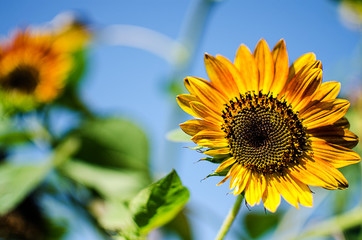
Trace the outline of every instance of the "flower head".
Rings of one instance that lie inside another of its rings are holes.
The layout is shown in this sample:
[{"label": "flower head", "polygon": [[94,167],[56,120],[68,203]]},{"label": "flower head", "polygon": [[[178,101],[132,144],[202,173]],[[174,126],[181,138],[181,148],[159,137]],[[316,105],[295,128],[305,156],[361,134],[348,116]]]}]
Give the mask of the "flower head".
[{"label": "flower head", "polygon": [[41,31],[33,29],[19,30],[10,38],[0,43],[0,92],[2,100],[5,105],[26,110],[40,103],[47,103],[53,101],[61,92],[72,70],[74,62],[72,56],[73,52],[84,47],[89,37],[89,33],[85,28],[78,24],[70,24],[70,23],[59,28],[61,29]]},{"label": "flower head", "polygon": [[180,125],[183,131],[192,136],[192,140],[203,149],[203,153],[210,156],[206,159],[220,164],[215,171],[215,175],[225,175],[220,184],[230,179],[230,187],[235,195],[244,193],[246,202],[252,206],[263,201],[264,207],[272,212],[276,211],[281,201],[280,195],[292,205],[298,208],[300,203],[305,206],[312,206],[312,195],[309,186],[318,186],[328,189],[346,189],[349,183],[337,169],[360,161],[359,155],[351,150],[358,142],[358,137],[349,130],[349,123],[344,116],[349,106],[349,101],[337,98],[341,85],[337,82],[322,82],[322,66],[313,53],[309,53],[302,56],[289,66],[287,51],[284,40],[279,41],[271,52],[265,40],[260,40],[253,54],[242,44],[237,52],[234,63],[222,56],[213,57],[205,54],[205,65],[210,81],[194,77],[186,77],[185,85],[190,94],[182,94],[177,97],[178,103],[184,111],[197,118],[185,122]]}]

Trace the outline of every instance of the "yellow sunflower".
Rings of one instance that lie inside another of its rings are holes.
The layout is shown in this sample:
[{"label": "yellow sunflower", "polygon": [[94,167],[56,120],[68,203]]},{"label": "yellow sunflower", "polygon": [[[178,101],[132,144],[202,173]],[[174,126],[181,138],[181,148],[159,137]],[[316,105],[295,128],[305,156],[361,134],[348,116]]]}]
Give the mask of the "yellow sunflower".
[{"label": "yellow sunflower", "polygon": [[337,169],[360,161],[360,156],[351,150],[358,142],[358,137],[349,130],[349,123],[344,116],[350,104],[347,100],[336,98],[341,87],[338,82],[322,82],[322,66],[313,53],[308,53],[300,57],[290,67],[284,40],[279,41],[271,52],[265,40],[260,40],[253,54],[242,44],[236,54],[234,63],[219,55],[215,57],[205,54],[205,65],[210,81],[194,77],[187,77],[183,82],[190,93],[177,96],[178,103],[183,110],[196,118],[180,124],[183,131],[192,136],[192,140],[202,149],[203,153],[210,156],[207,160],[220,164],[214,174],[225,176],[219,185],[230,179],[230,188],[235,195],[245,194],[245,201],[252,206],[263,201],[264,207],[274,213],[281,202],[280,194],[288,202],[297,208],[301,205],[312,206],[312,194],[309,186],[317,186],[329,189],[346,189],[349,183]]},{"label": "yellow sunflower", "polygon": [[51,101],[59,95],[63,87],[72,67],[72,59],[69,52],[57,46],[58,45],[58,38],[54,34],[36,33],[29,30],[22,31],[18,30],[12,38],[0,44],[0,91],[3,102],[7,105],[18,107],[26,109],[38,103],[46,103]]}]

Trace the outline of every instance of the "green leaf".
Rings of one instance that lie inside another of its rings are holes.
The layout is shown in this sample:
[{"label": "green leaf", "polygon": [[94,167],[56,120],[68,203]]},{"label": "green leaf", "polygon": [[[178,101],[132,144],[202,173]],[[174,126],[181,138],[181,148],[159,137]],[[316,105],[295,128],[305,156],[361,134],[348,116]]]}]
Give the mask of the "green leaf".
[{"label": "green leaf", "polygon": [[135,236],[138,231],[138,228],[136,224],[133,220],[133,217],[129,209],[124,202],[119,201],[109,200],[104,201],[99,199],[93,201],[90,205],[91,212],[96,216],[98,221],[105,229],[113,231],[121,230],[123,234],[127,233],[127,235],[134,234]]},{"label": "green leaf", "polygon": [[4,163],[0,165],[0,215],[3,215],[11,210],[26,197],[29,193],[33,191],[38,184],[45,178],[50,169],[50,164],[28,165],[18,165],[10,163]]},{"label": "green leaf", "polygon": [[52,167],[60,164],[66,161],[77,149],[78,145],[76,140],[72,138],[67,138],[64,142],[60,143],[54,151],[52,158],[47,162],[35,165],[22,165],[9,162],[2,163],[0,166],[0,216],[11,210],[38,186],[44,179],[52,168]]},{"label": "green leaf", "polygon": [[184,213],[188,210],[185,208],[183,210],[179,212],[174,219],[170,221],[167,225],[164,226],[166,230],[171,231],[177,233],[180,237],[180,239],[187,240],[192,240],[192,233],[191,226],[187,217],[186,213]]},{"label": "green leaf", "polygon": [[148,177],[148,169],[149,165],[148,160],[148,141],[143,131],[134,124],[123,119],[115,118],[108,118],[102,119],[91,120],[82,124],[80,128],[74,131],[72,134],[81,140],[81,146],[75,157],[81,160],[107,167],[135,169],[144,171],[145,177]]},{"label": "green leaf", "polygon": [[136,195],[140,190],[146,186],[149,182],[144,176],[143,171],[132,171],[125,169],[115,169],[107,168],[97,165],[80,161],[71,160],[62,165],[60,169],[62,173],[79,183],[97,191],[103,198],[122,200],[128,200]]},{"label": "green leaf", "polygon": [[276,214],[258,213],[250,213],[246,215],[245,216],[244,221],[244,225],[246,229],[250,236],[254,239],[259,237],[266,233],[269,230],[275,226],[276,226],[279,221],[281,217],[279,214],[275,213]]},{"label": "green leaf", "polygon": [[171,131],[167,133],[166,138],[171,141],[176,142],[193,142],[190,139],[192,138],[187,134],[183,132],[180,128],[176,128],[178,129],[171,130]]},{"label": "green leaf", "polygon": [[188,200],[189,198],[189,192],[186,187],[183,186],[176,172],[173,170],[172,172],[162,179],[152,184],[148,188],[144,189],[131,201],[129,206],[135,221],[139,227],[141,233],[146,234],[151,230],[167,223],[175,217],[182,209]]}]

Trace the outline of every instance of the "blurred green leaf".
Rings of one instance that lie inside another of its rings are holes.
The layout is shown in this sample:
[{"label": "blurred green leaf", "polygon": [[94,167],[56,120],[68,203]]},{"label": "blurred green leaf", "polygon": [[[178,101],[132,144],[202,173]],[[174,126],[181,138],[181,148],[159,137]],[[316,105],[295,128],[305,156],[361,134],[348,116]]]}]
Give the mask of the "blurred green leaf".
[{"label": "blurred green leaf", "polygon": [[189,192],[186,187],[182,186],[180,179],[174,169],[172,172],[162,179],[152,184],[148,187],[140,192],[135,198],[131,200],[129,207],[134,216],[134,220],[139,227],[142,234],[146,234],[151,230],[165,224],[175,217],[181,210],[187,202],[189,198]]},{"label": "blurred green leaf", "polygon": [[129,209],[124,202],[112,200],[108,200],[104,201],[100,199],[93,201],[90,206],[92,213],[97,217],[98,221],[105,229],[113,231],[121,230],[125,234],[129,235],[133,232],[134,233],[138,233],[138,228],[136,224],[133,220],[132,214]]},{"label": "blurred green leaf", "polygon": [[261,236],[278,224],[279,221],[281,217],[278,213],[271,214],[261,213],[250,213],[245,215],[244,222],[244,226],[245,226],[248,233],[253,239],[257,238]]},{"label": "blurred green leaf", "polygon": [[171,220],[168,224],[164,226],[166,230],[171,231],[172,231],[178,234],[182,240],[192,240],[192,235],[191,226],[188,219],[186,213],[185,215],[186,208],[185,208],[177,214],[175,218]]},{"label": "blurred green leaf", "polygon": [[176,128],[178,129],[171,130],[171,131],[167,133],[166,138],[171,141],[178,142],[193,142],[189,139],[192,138],[187,134],[183,132],[180,128]]},{"label": "blurred green leaf", "polygon": [[110,199],[127,200],[131,198],[137,194],[141,189],[149,183],[147,179],[144,177],[144,173],[140,171],[132,171],[125,169],[112,169],[93,164],[80,161],[76,161],[72,160],[74,161],[69,161],[62,165],[60,169],[62,173],[71,178],[77,182],[97,191],[102,197]]},{"label": "blurred green leaf", "polygon": [[66,161],[77,149],[78,145],[76,140],[72,138],[67,138],[64,142],[60,143],[54,151],[52,158],[49,161],[37,164],[22,165],[9,162],[2,163],[0,166],[0,216],[11,210],[38,186],[44,179],[52,168],[52,167],[60,164]]},{"label": "blurred green leaf", "polygon": [[110,167],[143,170],[145,177],[148,177],[148,141],[143,131],[139,127],[132,123],[123,119],[117,118],[107,118],[105,119],[101,119],[91,120],[82,124],[80,128],[74,131],[72,134],[80,139],[81,143],[80,151],[74,156],[78,159],[103,166],[104,167]]},{"label": "blurred green leaf", "polygon": [[0,165],[0,215],[4,214],[11,210],[26,197],[29,193],[33,191],[36,186],[44,179],[50,169],[50,164],[28,165],[18,165],[10,163],[4,163]]}]

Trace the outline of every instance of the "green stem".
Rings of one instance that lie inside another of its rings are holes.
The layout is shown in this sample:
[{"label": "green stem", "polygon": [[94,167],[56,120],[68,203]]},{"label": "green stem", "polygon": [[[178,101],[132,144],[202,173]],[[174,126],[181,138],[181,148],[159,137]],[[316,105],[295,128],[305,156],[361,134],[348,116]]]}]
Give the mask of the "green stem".
[{"label": "green stem", "polygon": [[234,220],[238,213],[242,202],[244,197],[241,193],[237,198],[232,208],[229,212],[222,225],[215,239],[216,240],[223,240],[226,234],[229,230]]}]

